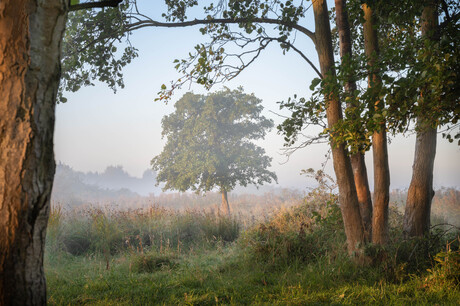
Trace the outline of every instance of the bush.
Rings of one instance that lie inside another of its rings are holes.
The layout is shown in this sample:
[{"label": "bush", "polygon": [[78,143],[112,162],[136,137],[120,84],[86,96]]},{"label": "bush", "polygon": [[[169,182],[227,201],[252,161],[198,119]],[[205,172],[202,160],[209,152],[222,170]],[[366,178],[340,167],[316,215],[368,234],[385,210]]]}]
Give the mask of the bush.
[{"label": "bush", "polygon": [[419,275],[428,269],[433,266],[433,261],[437,260],[445,246],[449,241],[453,241],[450,245],[452,250],[458,250],[458,241],[452,237],[458,236],[458,233],[449,233],[449,230],[443,230],[439,227],[435,228],[428,234],[422,237],[414,237],[408,238],[404,236],[402,229],[402,214],[398,212],[394,209],[390,209],[390,242],[385,246],[367,244],[365,251],[366,255],[372,260],[372,266],[379,269],[386,280],[394,282],[400,282],[408,279],[413,275]]},{"label": "bush", "polygon": [[159,270],[170,269],[174,268],[177,264],[177,257],[171,254],[161,254],[154,252],[151,253],[134,255],[131,266],[132,272],[139,273],[151,273]]},{"label": "bush", "polygon": [[60,241],[60,245],[62,245],[62,249],[74,256],[83,255],[91,250],[92,234],[91,236],[90,223],[86,220],[73,220],[73,222],[69,222],[67,221],[63,223],[59,237]]},{"label": "bush", "polygon": [[279,213],[270,221],[259,225],[247,233],[243,240],[243,244],[247,247],[255,260],[273,264],[289,264],[296,261],[305,262],[313,262],[326,255],[334,257],[340,253],[344,253],[345,237],[340,209],[337,204],[338,201],[336,196],[332,194],[327,195],[323,193],[310,193],[302,205]]},{"label": "bush", "polygon": [[429,274],[426,280],[425,286],[439,286],[457,288],[460,284],[460,251],[459,247],[460,241],[460,237],[458,237],[450,242],[446,243],[446,248],[444,251],[440,252],[434,256],[435,264],[433,268],[428,270]]}]

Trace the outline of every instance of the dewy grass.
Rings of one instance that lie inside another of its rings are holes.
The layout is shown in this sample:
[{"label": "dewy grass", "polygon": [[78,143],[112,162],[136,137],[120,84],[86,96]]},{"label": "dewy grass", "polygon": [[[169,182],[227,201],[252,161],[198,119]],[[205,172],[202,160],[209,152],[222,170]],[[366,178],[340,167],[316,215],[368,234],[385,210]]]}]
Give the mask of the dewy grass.
[{"label": "dewy grass", "polygon": [[[390,250],[377,250],[376,257],[393,256],[391,264],[382,264],[383,259],[368,266],[358,266],[347,258],[340,216],[333,198],[316,196],[300,206],[274,213],[271,219],[242,232],[241,221],[237,218],[224,218],[214,214],[190,210],[179,213],[155,207],[146,210],[124,211],[91,208],[77,214],[54,211],[49,230],[45,267],[48,285],[48,301],[50,305],[87,304],[95,305],[214,304],[267,304],[271,305],[338,304],[456,304],[460,298],[458,279],[458,243],[451,238],[448,250],[444,247],[438,250],[437,260],[431,269],[405,270],[397,270],[405,277],[394,277],[397,265],[404,264],[397,252],[412,252],[409,248],[413,242],[399,245],[394,231],[394,244]],[[429,244],[432,249],[441,244]]]}]

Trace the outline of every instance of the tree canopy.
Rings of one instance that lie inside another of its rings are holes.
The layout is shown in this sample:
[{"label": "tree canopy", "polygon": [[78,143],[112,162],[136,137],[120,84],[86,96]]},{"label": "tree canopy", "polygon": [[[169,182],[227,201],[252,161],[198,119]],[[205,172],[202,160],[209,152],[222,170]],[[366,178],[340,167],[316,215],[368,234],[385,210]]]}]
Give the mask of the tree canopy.
[{"label": "tree canopy", "polygon": [[270,166],[271,158],[265,155],[264,149],[254,144],[251,140],[263,139],[267,130],[273,127],[273,121],[268,119],[261,115],[262,107],[261,100],[252,95],[245,94],[241,88],[233,91],[228,89],[207,95],[201,95],[187,93],[175,103],[175,112],[163,118],[162,123],[162,136],[168,140],[161,154],[152,159],[152,167],[158,172],[157,181],[166,183],[163,189],[175,189],[181,191],[192,190],[198,192],[206,192],[218,187],[222,190],[230,191],[238,184],[244,186],[250,184],[261,185],[266,182],[277,181],[276,174],[266,169]]}]

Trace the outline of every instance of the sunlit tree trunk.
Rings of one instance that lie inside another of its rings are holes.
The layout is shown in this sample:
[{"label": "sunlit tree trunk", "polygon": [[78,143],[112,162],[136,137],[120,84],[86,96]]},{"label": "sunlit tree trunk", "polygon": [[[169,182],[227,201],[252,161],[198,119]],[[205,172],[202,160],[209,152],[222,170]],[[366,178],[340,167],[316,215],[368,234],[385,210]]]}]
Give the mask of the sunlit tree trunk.
[{"label": "sunlit tree trunk", "polygon": [[66,0],[1,0],[0,5],[0,305],[42,305],[46,303],[46,287],[43,266],[43,257],[46,229],[49,212],[50,196],[55,168],[53,149],[53,137],[55,114],[55,104],[60,74],[60,53],[62,36],[65,28],[66,14]]},{"label": "sunlit tree trunk", "polygon": [[[367,170],[365,162],[364,153],[358,152],[351,155],[351,161],[360,210],[361,215],[365,232],[366,239],[368,242],[371,236],[372,224],[372,203],[368,180]],[[348,14],[346,6],[346,0],[335,0],[336,22],[339,36],[340,54],[343,65],[345,61],[350,61],[352,57],[352,45],[350,27],[348,19]],[[350,79],[345,83],[345,89],[351,96],[356,89],[356,83],[350,75]],[[351,108],[355,106],[351,104],[347,106]]]},{"label": "sunlit tree trunk", "polygon": [[227,191],[225,189],[221,189],[222,200],[221,207],[223,213],[228,216],[230,215],[230,208],[228,200]]},{"label": "sunlit tree trunk", "polygon": [[[434,161],[436,153],[437,133],[437,129],[431,125],[421,114],[417,119],[417,131],[412,180],[408,192],[403,225],[405,234],[409,236],[421,236],[427,233],[430,227],[430,216],[432,199],[434,195],[433,184],[433,179]],[[436,39],[434,35],[438,25],[438,17],[436,9],[436,2],[432,1],[429,5],[424,8],[422,15],[422,36],[431,39]]]},{"label": "sunlit tree trunk", "polygon": [[[343,143],[337,143],[332,141],[331,146],[334,168],[339,188],[339,199],[347,240],[348,250],[350,254],[359,251],[365,241],[363,224],[362,223],[351,163],[348,153]],[[315,19],[315,43],[319,59],[321,71],[324,78],[323,82],[335,82],[334,59],[333,54],[331,34],[327,4],[325,0],[313,1],[313,7]],[[342,108],[338,96],[332,92],[325,96],[328,105],[327,110],[327,121],[330,128],[342,120]]]},{"label": "sunlit tree trunk", "polygon": [[[386,127],[386,123],[383,118],[380,123],[379,130],[374,132],[372,138],[372,143],[374,170],[374,204],[372,224],[372,242],[376,244],[386,244],[388,240],[388,214],[390,179],[387,144]],[[379,54],[378,43],[378,36],[374,21],[373,11],[367,4],[363,4],[362,7],[365,21],[363,31],[365,42],[365,52],[369,60],[369,66],[375,71],[375,58]],[[369,76],[369,87],[377,87],[381,86],[381,81],[378,75],[372,70]],[[383,101],[377,100],[374,104],[375,109],[378,111],[384,108]]]}]

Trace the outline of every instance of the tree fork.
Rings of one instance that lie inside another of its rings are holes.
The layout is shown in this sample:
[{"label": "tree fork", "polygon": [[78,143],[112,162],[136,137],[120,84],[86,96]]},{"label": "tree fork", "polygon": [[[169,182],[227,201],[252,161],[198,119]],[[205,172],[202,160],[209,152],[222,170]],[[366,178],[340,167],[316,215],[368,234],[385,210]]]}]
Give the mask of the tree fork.
[{"label": "tree fork", "polygon": [[[430,224],[431,201],[434,196],[433,183],[433,178],[434,162],[436,153],[437,133],[436,127],[432,127],[428,121],[426,121],[422,114],[417,117],[417,132],[413,168],[413,172],[407,198],[403,226],[404,233],[409,237],[418,236],[422,236],[429,232]],[[428,39],[435,40],[436,38],[435,33],[438,26],[438,17],[436,9],[436,1],[431,1],[431,3],[425,7],[422,13],[422,36]]]},{"label": "tree fork", "polygon": [[[364,157],[364,153],[358,152],[351,155],[351,162],[354,176],[354,180],[356,188],[360,211],[364,228],[366,241],[369,241],[371,237],[372,227],[372,203],[368,180],[367,170]],[[342,61],[342,65],[346,61],[352,59],[352,46],[350,28],[348,18],[348,14],[346,6],[346,0],[335,0],[336,22],[339,36],[340,54]],[[352,95],[356,89],[356,85],[351,76],[345,85],[345,91]],[[347,107],[352,108],[355,106],[350,103]]]},{"label": "tree fork", "polygon": [[[374,168],[374,205],[372,223],[372,242],[378,244],[386,244],[388,240],[388,213],[389,197],[390,177],[388,159],[387,139],[386,132],[386,121],[382,119],[382,122],[379,123],[379,130],[373,132],[372,139],[372,144]],[[365,52],[368,58],[368,62],[371,70],[375,70],[375,56],[379,53],[378,42],[378,34],[375,28],[373,10],[367,4],[363,4],[362,8],[364,12],[364,19],[365,19],[363,32],[364,36]],[[375,71],[369,71],[369,87],[376,87],[380,86],[381,82],[380,78]],[[384,107],[383,101],[379,101],[377,97],[377,101],[373,104],[378,112]]]},{"label": "tree fork", "polygon": [[[339,188],[339,196],[340,206],[344,223],[345,231],[347,238],[348,252],[351,254],[359,252],[365,240],[364,235],[364,230],[360,213],[356,189],[354,182],[353,173],[349,156],[344,144],[331,141],[331,145],[334,169],[336,175]],[[313,2],[313,6],[315,21],[315,43],[319,59],[321,71],[324,77],[324,82],[335,80],[334,61],[331,34],[327,4],[325,0],[318,0]],[[332,92],[325,96],[328,105],[326,110],[328,125],[330,129],[342,119],[342,110],[339,98]]]}]

